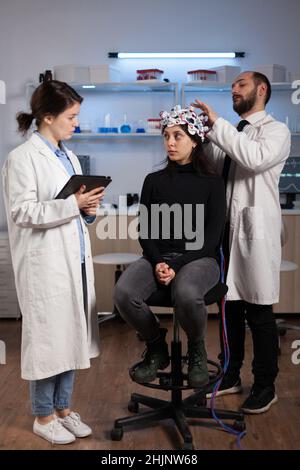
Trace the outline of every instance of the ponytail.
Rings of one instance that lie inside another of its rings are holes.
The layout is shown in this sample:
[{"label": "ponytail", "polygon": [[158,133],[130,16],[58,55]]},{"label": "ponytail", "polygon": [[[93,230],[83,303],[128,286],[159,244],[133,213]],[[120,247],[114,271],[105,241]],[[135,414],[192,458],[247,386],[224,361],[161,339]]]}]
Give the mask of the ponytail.
[{"label": "ponytail", "polygon": [[29,129],[34,119],[34,116],[35,115],[22,112],[18,113],[16,118],[18,123],[18,131],[25,135]]},{"label": "ponytail", "polygon": [[27,133],[34,119],[37,129],[43,121],[44,117],[48,115],[56,117],[70,107],[76,103],[81,103],[83,99],[76,91],[67,84],[56,80],[44,82],[37,87],[33,93],[30,102],[31,114],[22,112],[18,113],[16,117],[18,124],[18,130],[24,135]]}]

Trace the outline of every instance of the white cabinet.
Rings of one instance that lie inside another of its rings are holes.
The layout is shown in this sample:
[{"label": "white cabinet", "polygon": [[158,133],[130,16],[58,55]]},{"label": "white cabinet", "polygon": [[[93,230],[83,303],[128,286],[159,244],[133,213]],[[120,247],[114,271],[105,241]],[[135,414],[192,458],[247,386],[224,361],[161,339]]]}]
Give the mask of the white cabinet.
[{"label": "white cabinet", "polygon": [[0,232],[0,318],[4,318],[13,317],[18,318],[20,317],[20,313],[15,286],[14,277],[10,252],[9,241],[7,232]]}]

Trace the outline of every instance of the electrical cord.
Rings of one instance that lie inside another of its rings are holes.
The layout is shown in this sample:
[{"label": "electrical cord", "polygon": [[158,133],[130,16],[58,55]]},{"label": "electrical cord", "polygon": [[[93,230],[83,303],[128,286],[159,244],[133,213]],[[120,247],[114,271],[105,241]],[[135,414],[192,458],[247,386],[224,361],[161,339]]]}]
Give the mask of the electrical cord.
[{"label": "electrical cord", "polygon": [[[241,439],[246,435],[246,431],[237,431],[232,427],[226,424],[220,419],[218,417],[215,411],[215,401],[216,395],[218,391],[223,378],[222,376],[216,383],[213,389],[212,395],[210,401],[210,406],[213,418],[220,426],[223,430],[235,436],[237,445],[240,450],[244,450],[241,444]],[[223,376],[224,376],[228,368],[230,357],[230,351],[228,341],[226,322],[226,295],[222,300],[221,306],[222,326],[222,338],[224,350],[224,359]],[[225,279],[225,261],[222,249],[220,250],[221,260],[221,282],[224,283]]]}]

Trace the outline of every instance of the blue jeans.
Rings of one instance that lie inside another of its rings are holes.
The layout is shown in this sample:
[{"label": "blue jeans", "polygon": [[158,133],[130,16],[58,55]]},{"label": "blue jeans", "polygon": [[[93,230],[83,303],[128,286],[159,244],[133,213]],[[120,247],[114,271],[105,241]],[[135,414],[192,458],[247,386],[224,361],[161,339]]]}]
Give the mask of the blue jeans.
[{"label": "blue jeans", "polygon": [[73,389],[75,370],[70,370],[54,376],[39,380],[30,381],[30,394],[32,406],[32,413],[36,416],[47,416],[53,414],[55,409],[60,410],[65,409],[70,407],[70,403]]}]

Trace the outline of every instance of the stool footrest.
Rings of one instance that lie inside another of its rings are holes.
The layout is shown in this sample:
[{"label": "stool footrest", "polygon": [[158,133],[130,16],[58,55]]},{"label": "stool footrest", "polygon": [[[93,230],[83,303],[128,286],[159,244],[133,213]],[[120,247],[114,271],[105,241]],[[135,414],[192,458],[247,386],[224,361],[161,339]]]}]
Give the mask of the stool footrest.
[{"label": "stool footrest", "polygon": [[[140,384],[139,385],[151,388],[165,390],[191,390],[196,388],[187,384],[187,373],[183,372],[182,367],[183,360],[185,356],[181,356],[181,365],[179,366],[176,359],[175,366],[173,356],[171,356],[171,372],[159,371],[158,370],[156,378],[159,380],[159,383],[151,382],[136,382]],[[223,373],[220,364],[219,364],[209,359],[207,361],[208,365],[212,366],[215,370],[210,370],[210,378],[209,383],[204,386],[206,387],[215,383],[221,378]],[[135,382],[134,375],[134,370],[139,363],[135,363],[129,370],[129,374],[132,380]],[[174,369],[176,372],[174,375]]]}]

